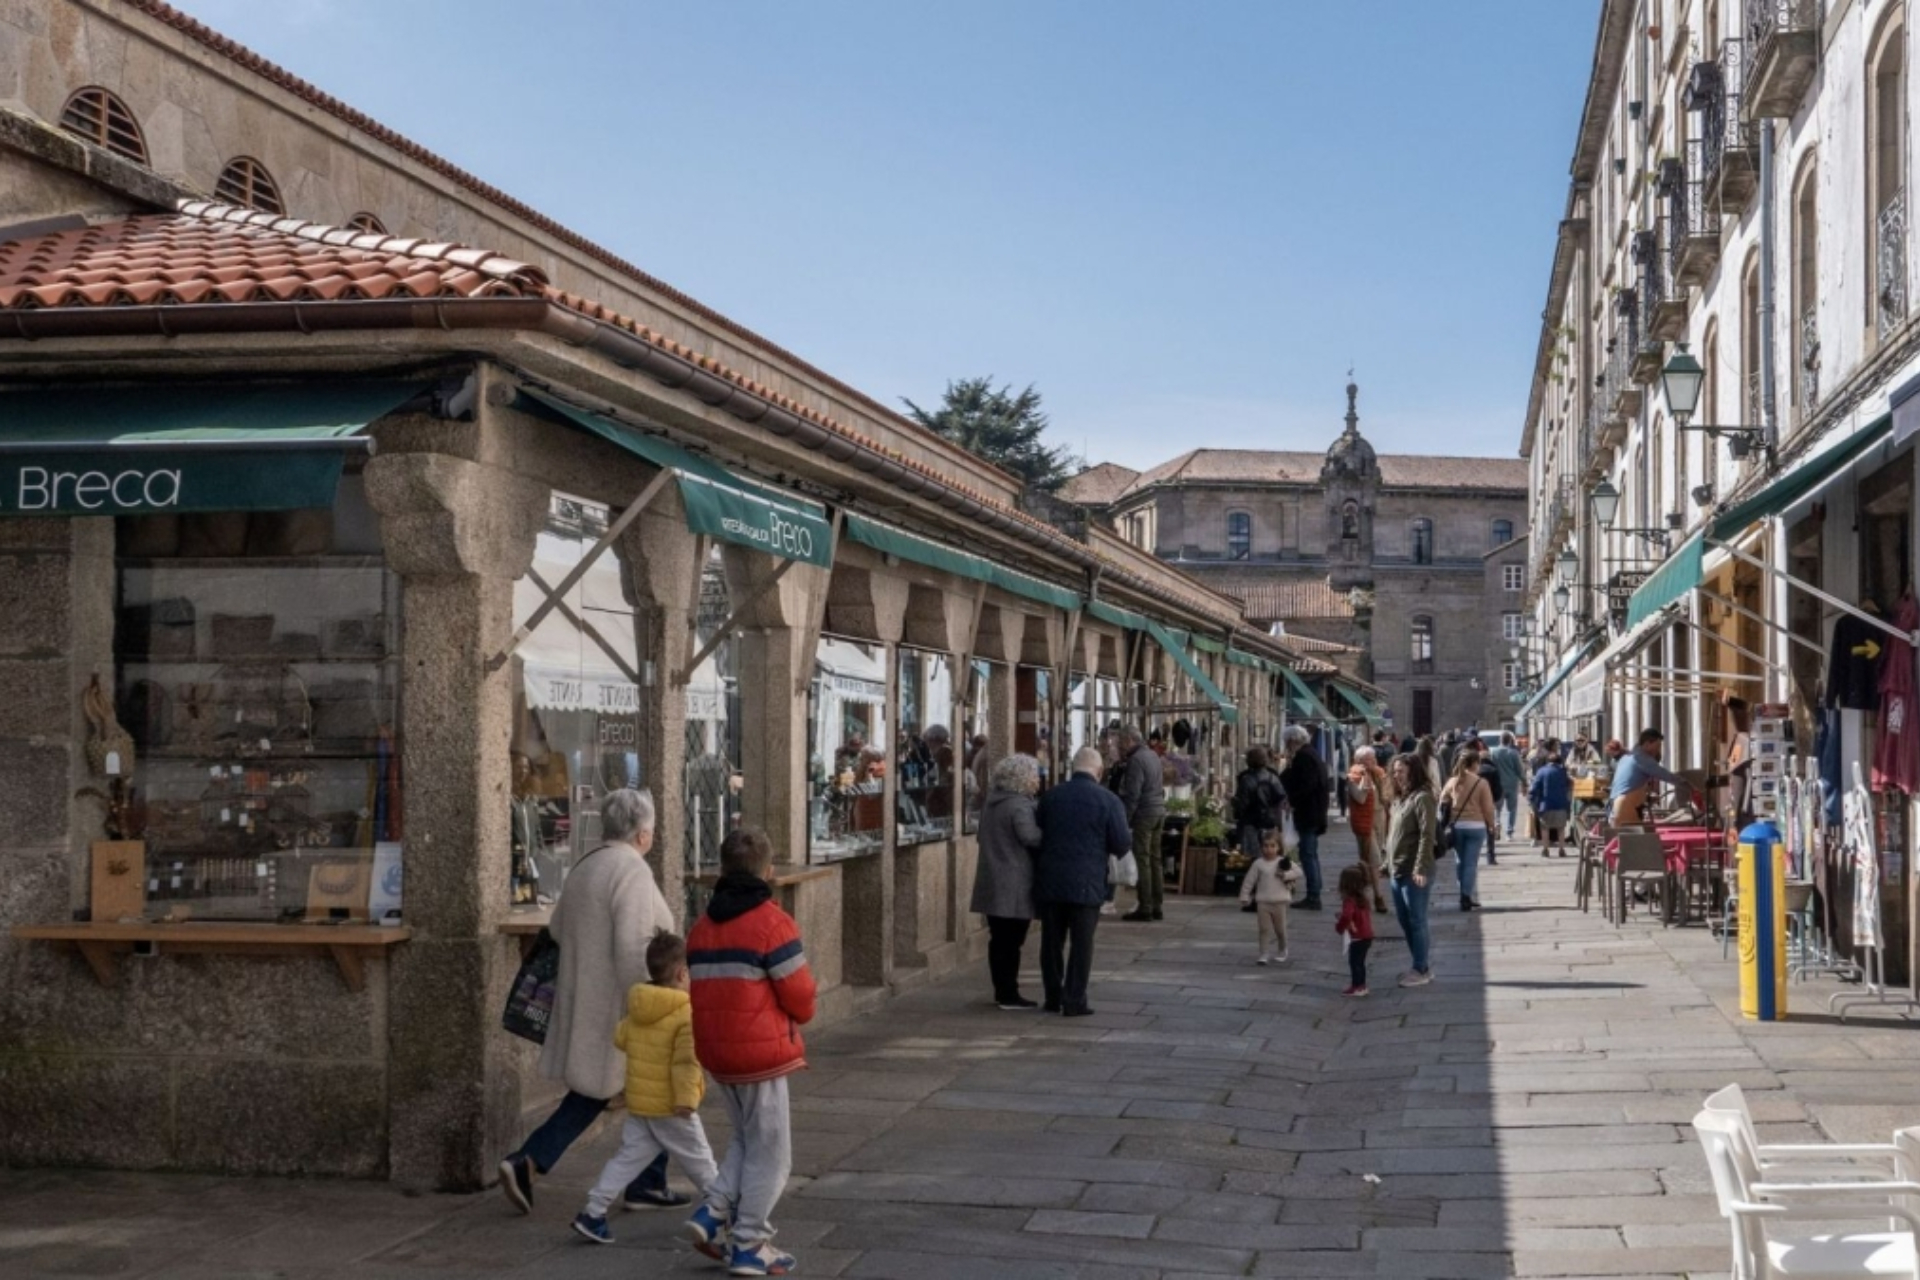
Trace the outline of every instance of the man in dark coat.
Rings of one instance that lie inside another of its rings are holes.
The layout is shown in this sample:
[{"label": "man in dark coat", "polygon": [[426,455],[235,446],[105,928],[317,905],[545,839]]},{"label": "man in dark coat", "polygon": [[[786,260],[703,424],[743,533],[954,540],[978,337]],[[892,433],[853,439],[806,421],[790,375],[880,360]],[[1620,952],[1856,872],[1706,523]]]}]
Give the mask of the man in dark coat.
[{"label": "man in dark coat", "polygon": [[1086,1002],[1094,939],[1101,904],[1106,900],[1109,859],[1131,851],[1132,837],[1121,800],[1099,783],[1104,761],[1096,748],[1084,747],[1074,755],[1070,779],[1044,794],[1039,807],[1043,841],[1035,870],[1035,896],[1042,923],[1041,966],[1046,1011],[1081,1017],[1093,1012]]},{"label": "man in dark coat", "polygon": [[1307,730],[1295,725],[1285,728],[1281,742],[1288,758],[1279,778],[1292,812],[1299,843],[1299,861],[1305,877],[1306,895],[1299,905],[1300,909],[1313,911],[1322,910],[1322,877],[1318,854],[1318,839],[1327,831],[1330,794],[1325,765],[1312,747]]},{"label": "man in dark coat", "polygon": [[1145,742],[1134,725],[1123,725],[1117,733],[1122,768],[1117,789],[1132,836],[1132,849],[1140,869],[1136,909],[1122,918],[1129,921],[1153,921],[1162,919],[1164,884],[1164,859],[1161,846],[1166,810],[1164,783],[1164,761]]}]

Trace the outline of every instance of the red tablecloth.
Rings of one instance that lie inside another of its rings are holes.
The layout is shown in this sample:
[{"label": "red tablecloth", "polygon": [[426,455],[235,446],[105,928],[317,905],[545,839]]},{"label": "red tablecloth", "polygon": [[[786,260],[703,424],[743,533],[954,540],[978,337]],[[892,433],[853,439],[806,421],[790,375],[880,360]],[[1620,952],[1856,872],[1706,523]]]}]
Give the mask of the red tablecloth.
[{"label": "red tablecloth", "polygon": [[[1667,827],[1655,829],[1666,851],[1667,869],[1670,874],[1684,876],[1691,862],[1697,860],[1714,860],[1724,855],[1723,833],[1700,827]],[[1608,866],[1617,865],[1618,838],[1607,844],[1604,854]]]}]

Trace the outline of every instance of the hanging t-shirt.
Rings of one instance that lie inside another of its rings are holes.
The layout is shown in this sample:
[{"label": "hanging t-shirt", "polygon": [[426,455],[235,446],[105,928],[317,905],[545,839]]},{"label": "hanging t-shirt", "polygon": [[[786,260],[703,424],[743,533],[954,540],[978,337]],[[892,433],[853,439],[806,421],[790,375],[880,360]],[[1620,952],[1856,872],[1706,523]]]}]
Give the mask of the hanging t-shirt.
[{"label": "hanging t-shirt", "polygon": [[[1915,650],[1903,639],[1883,635],[1884,649],[1879,680],[1880,710],[1877,740],[1873,758],[1872,780],[1875,790],[1897,790],[1910,795],[1920,788],[1920,725],[1915,724]],[[1900,601],[1893,624],[1909,634],[1920,625],[1920,604],[1909,594]]]},{"label": "hanging t-shirt", "polygon": [[1826,689],[1828,704],[1851,710],[1874,710],[1879,706],[1878,667],[1881,653],[1892,639],[1885,631],[1849,614],[1840,617],[1836,625],[1830,654]]}]

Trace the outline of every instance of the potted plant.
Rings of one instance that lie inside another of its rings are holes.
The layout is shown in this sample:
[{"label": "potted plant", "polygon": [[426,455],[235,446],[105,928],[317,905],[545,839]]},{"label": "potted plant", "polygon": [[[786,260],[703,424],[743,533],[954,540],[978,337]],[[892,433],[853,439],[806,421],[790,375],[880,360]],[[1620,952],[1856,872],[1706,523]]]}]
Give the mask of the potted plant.
[{"label": "potted plant", "polygon": [[1203,792],[1195,796],[1193,817],[1186,830],[1184,847],[1180,860],[1180,884],[1183,893],[1200,893],[1213,891],[1227,829],[1223,810],[1219,800],[1211,794]]}]

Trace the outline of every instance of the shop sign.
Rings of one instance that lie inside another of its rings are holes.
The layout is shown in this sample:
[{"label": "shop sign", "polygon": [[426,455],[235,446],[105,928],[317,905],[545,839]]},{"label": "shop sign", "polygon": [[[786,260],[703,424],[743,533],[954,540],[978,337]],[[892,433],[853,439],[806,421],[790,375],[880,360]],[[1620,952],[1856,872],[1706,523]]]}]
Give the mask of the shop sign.
[{"label": "shop sign", "polygon": [[1633,595],[1651,574],[1646,570],[1621,570],[1612,575],[1607,584],[1606,589],[1610,611],[1618,612],[1626,610]]},{"label": "shop sign", "polygon": [[823,510],[778,499],[772,495],[681,472],[680,489],[689,529],[777,556],[827,568],[831,563],[831,532]]},{"label": "shop sign", "polygon": [[1605,700],[1606,669],[1604,663],[1595,660],[1586,667],[1574,673],[1568,684],[1567,715],[1574,718],[1598,716],[1604,710]]},{"label": "shop sign", "polygon": [[269,453],[138,449],[116,452],[110,447],[90,452],[23,453],[0,457],[0,514],[12,516],[61,515],[118,515],[286,510],[331,506],[344,460],[335,450],[292,450]]}]

